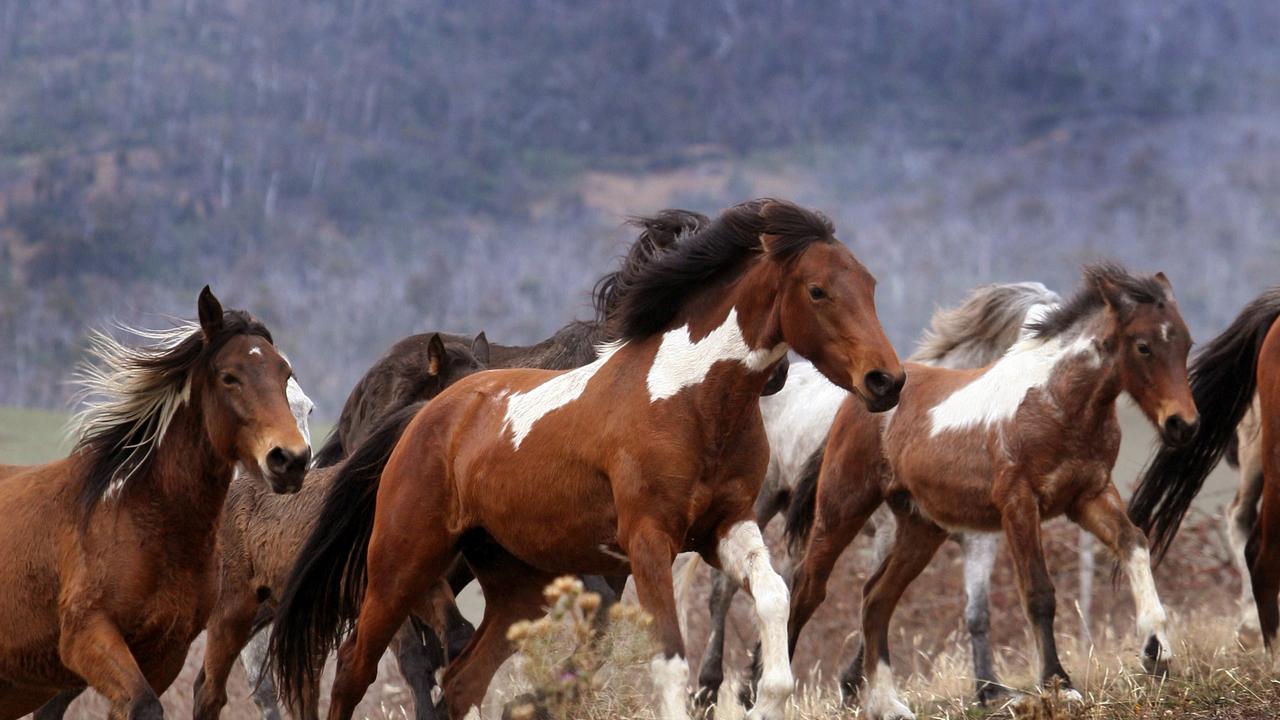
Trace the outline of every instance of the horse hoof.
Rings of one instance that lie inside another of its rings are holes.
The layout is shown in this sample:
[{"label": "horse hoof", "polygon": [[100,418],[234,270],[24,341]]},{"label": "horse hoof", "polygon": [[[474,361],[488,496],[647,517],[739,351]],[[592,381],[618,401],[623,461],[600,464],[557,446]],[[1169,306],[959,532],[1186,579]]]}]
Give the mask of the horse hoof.
[{"label": "horse hoof", "polygon": [[1164,679],[1168,677],[1170,673],[1170,662],[1163,658],[1156,658],[1144,655],[1142,661],[1144,673],[1159,679]]},{"label": "horse hoof", "polygon": [[1013,698],[1013,694],[1006,688],[997,684],[988,682],[981,685],[977,691],[977,701],[980,706],[987,708],[1002,704]]},{"label": "horse hoof", "polygon": [[697,711],[698,716],[707,720],[714,718],[714,712],[715,706],[718,700],[719,686],[700,685],[694,694],[692,700],[692,705]]}]

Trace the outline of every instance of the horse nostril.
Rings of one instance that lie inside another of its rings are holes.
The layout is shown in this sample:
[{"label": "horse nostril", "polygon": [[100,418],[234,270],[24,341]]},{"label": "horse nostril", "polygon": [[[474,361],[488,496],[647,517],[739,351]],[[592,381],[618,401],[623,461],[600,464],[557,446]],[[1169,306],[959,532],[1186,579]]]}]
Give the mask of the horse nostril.
[{"label": "horse nostril", "polygon": [[1164,426],[1165,433],[1167,437],[1176,442],[1184,442],[1190,439],[1195,432],[1196,424],[1187,422],[1180,415],[1173,415],[1166,419]]},{"label": "horse nostril", "polygon": [[280,447],[275,447],[268,454],[266,459],[267,469],[273,474],[278,476],[299,474],[305,470],[310,458],[310,447],[299,453],[295,453]]},{"label": "horse nostril", "polygon": [[876,398],[880,398],[885,396],[891,392],[894,384],[893,379],[886,373],[880,370],[872,370],[865,375],[864,380],[864,384],[868,392]]}]

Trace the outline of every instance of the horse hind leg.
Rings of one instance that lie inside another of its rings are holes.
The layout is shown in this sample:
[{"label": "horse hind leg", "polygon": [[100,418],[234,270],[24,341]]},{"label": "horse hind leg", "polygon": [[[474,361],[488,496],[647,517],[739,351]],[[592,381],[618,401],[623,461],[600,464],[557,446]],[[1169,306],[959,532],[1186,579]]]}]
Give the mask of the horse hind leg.
[{"label": "horse hind leg", "polygon": [[913,720],[915,716],[897,694],[891,671],[888,638],[888,628],[896,606],[906,588],[924,569],[947,537],[946,531],[915,512],[913,508],[894,506],[897,524],[894,542],[885,559],[865,585],[862,612],[862,627],[865,645],[863,655],[866,689],[863,693],[863,707],[870,720]]},{"label": "horse hind leg", "polygon": [[1274,412],[1264,413],[1264,424],[1262,432],[1262,446],[1264,475],[1260,515],[1255,532],[1255,550],[1250,564],[1252,589],[1259,617],[1259,623],[1264,643],[1271,653],[1275,654],[1277,631],[1280,627],[1280,607],[1276,596],[1280,593],[1280,416]]},{"label": "horse hind leg", "polygon": [[493,677],[504,661],[516,651],[507,635],[510,626],[518,621],[533,619],[545,614],[543,589],[555,580],[555,576],[536,569],[522,562],[494,543],[486,542],[467,549],[466,556],[479,581],[486,600],[485,612],[480,626],[464,650],[445,670],[443,683],[444,699],[450,718],[461,718],[480,708]]},{"label": "horse hind leg", "polygon": [[719,690],[723,682],[723,659],[728,617],[733,598],[739,588],[724,573],[712,568],[712,586],[709,600],[710,618],[710,631],[699,672],[698,681],[699,688],[694,699],[695,704],[708,718],[712,717],[712,707],[717,701]]},{"label": "horse hind leg", "polygon": [[83,687],[59,692],[55,697],[44,704],[33,714],[33,720],[62,720],[69,706],[84,692]]}]

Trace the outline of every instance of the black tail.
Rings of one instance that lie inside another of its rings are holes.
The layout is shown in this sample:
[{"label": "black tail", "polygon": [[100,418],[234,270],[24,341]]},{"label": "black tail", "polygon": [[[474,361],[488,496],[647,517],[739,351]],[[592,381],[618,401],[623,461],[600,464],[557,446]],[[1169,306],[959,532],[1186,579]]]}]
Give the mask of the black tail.
[{"label": "black tail", "polygon": [[367,579],[367,547],[374,522],[376,497],[383,469],[408,424],[424,403],[412,404],[388,417],[336,473],[312,532],[302,548],[276,610],[269,655],[279,691],[288,704],[304,716],[311,711],[304,687],[318,680],[325,659],[352,626],[359,611]]},{"label": "black tail", "polygon": [[785,535],[789,551],[793,557],[798,557],[803,550],[816,516],[816,502],[819,476],[826,445],[825,441],[808,459],[801,473],[800,478],[791,496],[785,520]]},{"label": "black tail", "polygon": [[1157,561],[1165,554],[1194,498],[1236,434],[1237,426],[1250,407],[1256,386],[1257,357],[1264,338],[1280,313],[1280,288],[1274,288],[1264,293],[1247,306],[1226,330],[1207,344],[1192,363],[1189,374],[1192,392],[1199,414],[1199,429],[1189,446],[1180,448],[1162,447],[1144,470],[1129,506],[1129,517],[1150,536]]},{"label": "black tail", "polygon": [[321,448],[313,455],[313,468],[320,468],[330,467],[339,463],[344,458],[346,453],[339,435],[338,427],[336,425],[329,434]]}]

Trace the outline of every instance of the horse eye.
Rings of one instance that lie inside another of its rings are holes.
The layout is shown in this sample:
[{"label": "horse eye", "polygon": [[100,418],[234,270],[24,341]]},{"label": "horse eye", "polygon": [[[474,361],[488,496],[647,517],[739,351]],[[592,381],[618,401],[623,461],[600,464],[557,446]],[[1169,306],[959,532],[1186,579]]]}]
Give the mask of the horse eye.
[{"label": "horse eye", "polygon": [[1146,356],[1151,354],[1151,349],[1149,345],[1145,342],[1139,341],[1136,346],[1136,348],[1139,354]]},{"label": "horse eye", "polygon": [[222,373],[220,380],[224,386],[231,387],[239,386],[241,384],[239,379],[234,375],[230,373]]},{"label": "horse eye", "polygon": [[811,299],[816,301],[824,299],[828,296],[826,293],[821,287],[814,285],[808,286],[808,293]]}]

